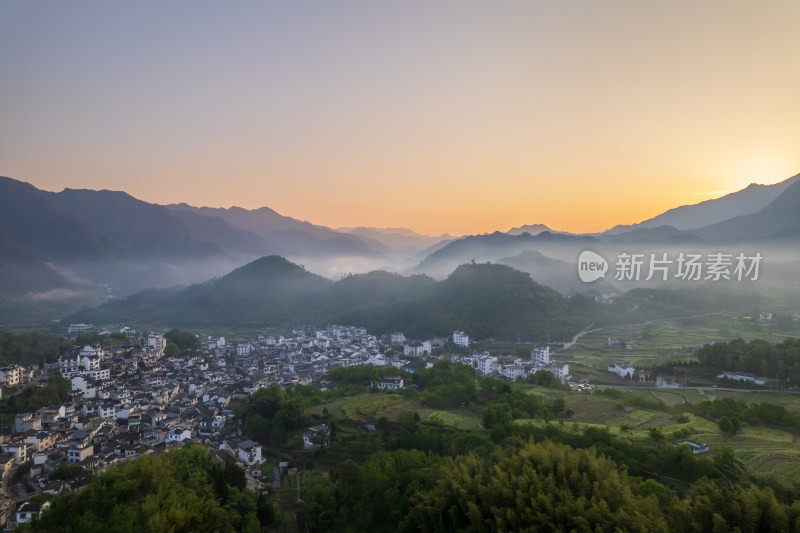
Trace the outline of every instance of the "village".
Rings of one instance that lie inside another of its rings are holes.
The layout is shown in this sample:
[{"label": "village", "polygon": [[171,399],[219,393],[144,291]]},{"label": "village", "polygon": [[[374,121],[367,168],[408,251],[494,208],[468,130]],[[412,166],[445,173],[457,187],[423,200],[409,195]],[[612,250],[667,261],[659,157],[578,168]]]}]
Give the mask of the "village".
[{"label": "village", "polygon": [[[49,502],[35,503],[43,492],[56,496],[66,491],[80,491],[94,472],[101,471],[116,463],[193,441],[204,445],[221,460],[234,460],[246,470],[249,485],[255,489],[280,480],[261,477],[260,465],[263,461],[262,445],[243,436],[233,413],[232,404],[267,386],[314,385],[324,391],[331,383],[324,378],[332,369],[366,364],[386,368],[373,388],[395,390],[404,388],[403,374],[432,366],[441,357],[474,367],[478,375],[510,380],[524,379],[538,371],[549,371],[564,383],[569,380],[569,364],[552,360],[549,345],[534,345],[528,359],[507,355],[493,356],[488,352],[469,350],[472,341],[466,333],[454,330],[452,336],[413,341],[400,332],[376,338],[361,327],[330,325],[324,329],[302,327],[283,337],[262,335],[248,342],[227,343],[224,337],[211,336],[201,339],[201,351],[187,355],[164,355],[167,342],[163,333],[138,334],[128,327],[121,329],[130,340],[110,349],[97,342],[77,348],[42,368],[13,365],[0,368],[0,387],[6,397],[28,384],[46,387],[49,378],[58,375],[71,383],[71,401],[17,414],[0,437],[2,482],[0,524],[10,528],[29,521]],[[327,428],[312,425],[302,437],[307,449],[326,444],[317,436]],[[81,324],[70,325],[69,334],[89,333],[93,327]],[[452,354],[445,347],[461,353]]]}]

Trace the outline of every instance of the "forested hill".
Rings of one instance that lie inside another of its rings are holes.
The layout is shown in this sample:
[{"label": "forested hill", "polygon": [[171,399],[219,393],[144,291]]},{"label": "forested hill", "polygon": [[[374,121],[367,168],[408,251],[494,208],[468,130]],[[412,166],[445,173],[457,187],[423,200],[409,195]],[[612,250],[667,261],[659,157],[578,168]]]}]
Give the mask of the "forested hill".
[{"label": "forested hill", "polygon": [[[694,532],[705,531],[777,532],[800,531],[800,505],[779,500],[773,490],[755,485],[731,490],[706,478],[695,481],[683,498],[657,481],[630,476],[612,460],[592,449],[579,449],[545,440],[541,442],[515,441],[484,457],[473,453],[448,458],[411,449],[375,453],[361,466],[349,460],[328,474],[312,478],[304,493],[306,523],[310,531],[432,532],[437,531],[578,531]],[[696,463],[687,446],[668,452],[686,464]]]},{"label": "forested hill", "polygon": [[180,449],[164,454],[143,456],[136,460],[120,464],[91,480],[81,492],[60,497],[34,521],[15,530],[22,533],[33,531],[56,531],[74,533],[151,531],[156,532],[176,531],[261,532],[262,528],[274,525],[276,513],[271,503],[262,495],[257,495],[245,488],[245,472],[231,461],[224,463],[213,457],[206,448],[195,444],[190,444]]},{"label": "forested hill", "polygon": [[221,278],[182,289],[148,290],[127,298],[75,313],[64,322],[89,322],[97,324],[145,324],[153,326],[253,328],[289,328],[302,324],[346,323],[363,325],[375,333],[387,333],[400,329],[412,336],[443,335],[455,329],[468,331],[473,337],[538,338],[548,334],[570,336],[585,325],[592,306],[590,300],[580,297],[566,298],[555,291],[533,281],[528,274],[503,265],[493,264],[468,264],[460,266],[445,280],[437,282],[426,276],[403,276],[382,272],[349,276],[337,282],[331,282],[277,256],[268,256],[244,266]]}]

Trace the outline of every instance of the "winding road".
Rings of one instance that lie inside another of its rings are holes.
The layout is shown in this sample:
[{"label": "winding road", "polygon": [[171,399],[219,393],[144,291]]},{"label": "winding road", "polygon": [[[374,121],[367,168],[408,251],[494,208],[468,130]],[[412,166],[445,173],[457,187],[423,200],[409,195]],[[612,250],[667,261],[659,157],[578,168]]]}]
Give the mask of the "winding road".
[{"label": "winding road", "polygon": [[730,312],[710,312],[699,314],[686,316],[662,318],[652,320],[640,323],[617,325],[612,325],[591,329],[590,328],[594,325],[590,324],[585,328],[573,337],[572,341],[563,345],[559,352],[570,348],[576,344],[579,338],[587,334],[603,330],[603,329],[628,327],[645,326],[650,324],[664,321],[685,319],[716,315],[723,315],[730,314]]}]

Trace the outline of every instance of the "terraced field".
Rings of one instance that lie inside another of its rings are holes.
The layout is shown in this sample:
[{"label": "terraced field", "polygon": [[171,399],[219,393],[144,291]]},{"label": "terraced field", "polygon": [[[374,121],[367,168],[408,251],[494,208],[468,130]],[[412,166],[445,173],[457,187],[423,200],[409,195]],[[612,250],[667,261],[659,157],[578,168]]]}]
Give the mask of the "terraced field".
[{"label": "terraced field", "polygon": [[[669,440],[675,432],[689,430],[689,438],[709,445],[712,452],[705,456],[710,459],[714,449],[723,446],[730,447],[749,472],[756,475],[770,474],[788,482],[800,482],[800,442],[789,432],[762,427],[745,427],[735,436],[726,435],[720,431],[716,422],[704,419],[690,413],[670,413],[637,407],[627,410],[623,407],[624,398],[615,399],[592,393],[544,389],[538,387],[522,386],[526,393],[540,396],[546,402],[558,397],[564,399],[566,409],[572,413],[564,426],[579,431],[586,425],[606,427],[612,432],[626,438],[650,442],[648,432],[650,428],[659,427]],[[375,420],[383,416],[393,421],[403,411],[417,412],[423,421],[465,430],[480,429],[480,407],[437,410],[423,407],[419,401],[405,399],[399,394],[375,393],[346,398],[311,408],[312,413],[320,415],[326,407],[331,414],[343,415],[356,420]],[[641,389],[630,392],[635,396],[660,401],[667,405],[680,405],[686,400],[692,403],[729,397],[757,402],[775,402],[792,409],[800,409],[800,398],[791,395],[767,393],[751,394],[735,391],[722,391],[715,389],[687,390],[662,390]],[[516,420],[516,424],[532,424],[540,426],[548,423],[542,420]]]},{"label": "terraced field", "polygon": [[683,390],[683,396],[686,401],[690,403],[699,403],[708,399],[702,392],[694,389]]},{"label": "terraced field", "polygon": [[[739,434],[732,436],[723,434],[715,422],[701,418],[691,413],[684,413],[685,422],[677,422],[679,416],[646,409],[636,408],[628,412],[619,409],[616,405],[622,401],[591,394],[575,392],[565,397],[566,406],[575,413],[568,421],[580,425],[593,425],[606,427],[614,433],[634,439],[648,440],[648,429],[658,426],[669,439],[676,431],[688,429],[692,439],[709,445],[712,451],[717,447],[726,446],[734,450],[746,469],[753,474],[769,474],[789,482],[800,482],[800,444],[790,432],[762,427],[745,427]],[[683,402],[684,394],[695,401],[711,400],[718,396],[754,397],[745,393],[716,391],[635,391],[675,405]],[[773,397],[774,401],[796,406],[800,399]],[[758,394],[752,401],[769,401],[767,395]],[[633,429],[622,433],[620,428],[625,424]],[[543,424],[541,421],[519,421],[523,423]]]},{"label": "terraced field", "polygon": [[618,429],[623,425],[631,426],[634,430],[638,430],[670,423],[672,419],[671,415],[646,409],[634,408],[630,412],[618,408],[618,402],[614,400],[584,393],[575,393],[565,398],[566,408],[574,413],[567,422],[605,426]]},{"label": "terraced field", "polygon": [[405,399],[398,394],[390,394],[376,393],[374,394],[362,394],[357,396],[340,399],[327,404],[314,406],[309,410],[313,414],[321,415],[326,407],[329,413],[338,415],[343,414],[349,418],[357,418],[364,416],[377,419],[383,416],[395,421],[399,413],[406,411],[418,411],[421,404],[417,401]]},{"label": "terraced field", "polygon": [[755,474],[769,474],[787,480],[792,483],[796,483],[800,482],[800,455],[787,455],[776,453],[755,457],[750,461],[748,466],[749,470]]},{"label": "terraced field", "polygon": [[612,351],[605,345],[609,338],[637,346],[630,351],[630,355],[643,354],[659,354],[663,356],[674,356],[674,351],[685,352],[685,348],[700,347],[705,340],[710,338],[719,341],[728,341],[738,338],[760,338],[772,342],[778,342],[789,337],[796,337],[800,335],[800,324],[793,324],[777,327],[773,324],[764,324],[741,317],[724,314],[716,314],[682,319],[670,319],[639,325],[609,327],[587,334],[580,338],[577,345],[564,353],[585,354],[596,354]]},{"label": "terraced field", "polygon": [[727,446],[733,449],[748,471],[754,474],[770,474],[790,482],[800,482],[800,448],[792,435],[786,432],[758,427],[756,428],[746,428],[742,433],[735,436],[728,436],[717,433],[698,434],[697,438],[703,439],[713,448],[717,446]]},{"label": "terraced field", "polygon": [[373,420],[384,417],[394,422],[400,413],[408,411],[417,413],[422,421],[429,422],[444,426],[467,430],[479,429],[479,413],[470,409],[460,408],[449,410],[435,410],[422,406],[419,401],[405,399],[397,394],[389,394],[378,393],[374,394],[363,394],[358,396],[336,400],[330,403],[312,407],[309,411],[313,414],[321,416],[326,407],[329,413],[338,415],[343,414],[349,418],[356,419],[363,418]]},{"label": "terraced field", "polygon": [[439,410],[427,412],[429,410],[424,410],[427,414],[422,420],[443,426],[466,430],[478,430],[480,427],[480,418],[478,413],[472,412],[466,409],[454,409],[449,411]]},{"label": "terraced field", "polygon": [[668,406],[672,406],[685,403],[683,396],[680,392],[662,391],[650,391],[650,395],[657,400],[662,402]]}]

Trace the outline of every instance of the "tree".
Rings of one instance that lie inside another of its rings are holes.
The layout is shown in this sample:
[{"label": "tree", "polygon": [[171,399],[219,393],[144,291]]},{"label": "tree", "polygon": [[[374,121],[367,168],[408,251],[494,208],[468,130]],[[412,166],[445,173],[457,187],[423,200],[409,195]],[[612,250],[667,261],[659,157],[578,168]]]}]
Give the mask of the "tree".
[{"label": "tree", "polygon": [[564,412],[566,405],[566,401],[562,398],[558,398],[554,399],[552,403],[550,408],[554,416],[558,417]]},{"label": "tree", "polygon": [[85,533],[112,531],[216,531],[224,532],[247,531],[259,532],[262,526],[270,526],[275,516],[269,505],[247,489],[244,471],[231,461],[223,463],[217,460],[202,446],[190,444],[178,450],[156,455],[146,455],[136,460],[120,464],[93,478],[82,491],[57,498],[48,510],[42,513],[30,524],[21,526],[20,531],[78,531]]},{"label": "tree", "polygon": [[181,351],[177,344],[171,342],[166,345],[164,349],[164,356],[171,357],[179,355]]},{"label": "tree", "polygon": [[256,441],[264,443],[268,441],[269,437],[269,424],[265,418],[259,413],[252,413],[247,420],[248,429],[250,436],[256,440]]},{"label": "tree", "polygon": [[713,461],[715,466],[722,469],[735,467],[737,463],[736,456],[734,450],[726,446],[718,446],[714,448],[713,455]]},{"label": "tree", "polygon": [[660,450],[662,442],[666,439],[662,431],[659,427],[653,427],[649,429],[648,434],[649,438],[654,441],[658,450]]},{"label": "tree", "polygon": [[473,453],[446,461],[436,474],[437,482],[412,500],[412,505],[400,526],[400,531],[484,531],[488,530],[511,531],[612,531],[617,530],[670,531],[665,514],[659,507],[657,498],[648,497],[635,490],[626,474],[620,471],[615,463],[606,457],[596,455],[594,451],[575,450],[568,446],[545,441],[541,443],[526,442],[517,448],[495,452],[487,458],[481,458]]},{"label": "tree", "polygon": [[182,352],[193,352],[199,350],[201,346],[199,338],[190,332],[184,331],[177,328],[174,328],[165,334],[165,338],[167,342],[176,344]]}]

